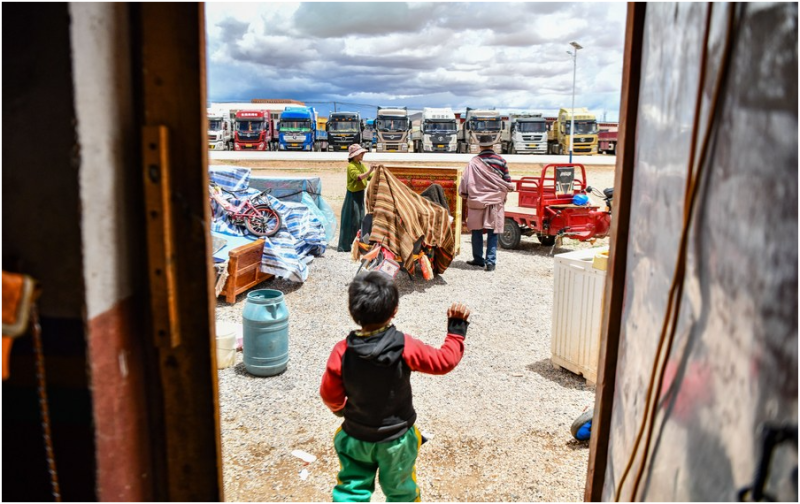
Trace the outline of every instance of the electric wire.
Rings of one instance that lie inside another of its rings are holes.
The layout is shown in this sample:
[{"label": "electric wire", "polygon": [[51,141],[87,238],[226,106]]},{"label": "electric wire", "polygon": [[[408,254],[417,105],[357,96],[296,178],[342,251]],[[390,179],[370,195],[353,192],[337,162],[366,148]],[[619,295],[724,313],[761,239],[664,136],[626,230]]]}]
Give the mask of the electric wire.
[{"label": "electric wire", "polygon": [[46,456],[51,483],[53,497],[56,502],[62,502],[51,434],[51,425],[47,394],[47,390],[42,341],[37,304],[33,303],[31,309],[31,326],[33,338],[36,361],[37,390],[39,399],[39,404],[42,417],[41,421],[46,452]]},{"label": "electric wire", "polygon": [[[702,106],[702,95],[705,79],[705,73],[712,8],[709,3],[707,15],[703,50],[701,60],[701,75],[698,90],[689,163],[685,196],[684,215],[680,244],[663,324],[646,394],[646,401],[642,419],[628,462],[615,491],[615,500],[619,501],[622,488],[633,464],[636,459],[644,430],[648,426],[643,455],[637,471],[630,501],[635,499],[647,459],[656,416],[655,399],[657,392],[662,387],[666,366],[662,365],[662,359],[669,355],[673,343],[680,311],[679,302],[682,296],[685,274],[686,252],[689,231],[698,190],[706,161],[711,134],[715,132],[717,108],[722,96],[721,89],[726,80],[730,57],[734,15],[734,8],[729,8],[728,29],[719,73],[711,103],[708,123],[702,144],[700,157],[696,167],[694,167],[696,141],[699,130],[699,119]],[[656,374],[658,374],[658,386],[654,388]],[[668,327],[671,331],[666,341]]]}]

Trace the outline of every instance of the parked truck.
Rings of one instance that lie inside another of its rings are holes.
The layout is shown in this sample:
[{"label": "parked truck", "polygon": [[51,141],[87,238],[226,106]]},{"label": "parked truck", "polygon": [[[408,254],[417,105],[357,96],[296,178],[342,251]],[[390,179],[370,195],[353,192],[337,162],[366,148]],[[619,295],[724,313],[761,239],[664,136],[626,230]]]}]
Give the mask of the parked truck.
[{"label": "parked truck", "polygon": [[598,141],[598,152],[615,155],[616,151],[618,130],[618,125],[610,123],[601,123],[599,126]]},{"label": "parked truck", "polygon": [[409,123],[407,107],[378,107],[375,121],[376,143],[376,152],[407,152],[408,148],[410,124]]},{"label": "parked truck", "polygon": [[316,111],[313,107],[299,106],[287,106],[282,113],[279,125],[278,135],[279,141],[278,145],[280,151],[315,151],[319,150],[319,146],[317,142],[317,115]]},{"label": "parked truck", "polygon": [[500,113],[493,109],[474,109],[467,107],[463,122],[460,126],[457,134],[458,150],[459,153],[478,153],[480,149],[477,137],[479,135],[491,135],[494,139],[494,144],[493,149],[497,152],[501,152],[501,131],[502,123]]},{"label": "parked truck", "polygon": [[208,129],[208,140],[209,150],[233,150],[234,146],[232,121],[228,112],[221,110],[217,110],[207,109]]},{"label": "parked truck", "polygon": [[266,151],[271,149],[270,141],[272,137],[272,132],[273,124],[270,112],[266,110],[238,110],[235,116],[236,120],[236,124],[234,136],[234,147],[236,151],[245,150],[249,150]]},{"label": "parked truck", "polygon": [[501,135],[502,143],[502,152],[510,154],[547,154],[548,150],[548,140],[547,125],[544,117],[539,113],[518,113],[514,114],[510,114],[508,121],[504,121]]},{"label": "parked truck", "polygon": [[450,152],[455,153],[457,149],[457,125],[454,112],[449,108],[433,108],[425,107],[423,111],[421,120],[412,123],[411,136],[414,152]]},{"label": "parked truck", "polygon": [[350,145],[357,143],[363,146],[363,131],[365,126],[358,112],[331,112],[326,127],[328,138],[328,151],[347,151]]},{"label": "parked truck", "polygon": [[317,118],[316,137],[317,151],[327,151],[329,143],[328,142],[327,126],[328,118],[323,117],[318,115]]},{"label": "parked truck", "polygon": [[553,124],[548,140],[550,154],[564,155],[570,152],[570,130],[573,119],[573,109],[575,132],[572,151],[576,155],[591,155],[597,153],[598,145],[598,127],[595,115],[591,113],[585,108],[568,109],[564,108],[560,109],[558,116]]},{"label": "parked truck", "polygon": [[375,132],[375,128],[374,119],[365,119],[365,127],[362,133],[362,139],[363,143],[361,146],[369,150],[376,148],[377,136]]}]

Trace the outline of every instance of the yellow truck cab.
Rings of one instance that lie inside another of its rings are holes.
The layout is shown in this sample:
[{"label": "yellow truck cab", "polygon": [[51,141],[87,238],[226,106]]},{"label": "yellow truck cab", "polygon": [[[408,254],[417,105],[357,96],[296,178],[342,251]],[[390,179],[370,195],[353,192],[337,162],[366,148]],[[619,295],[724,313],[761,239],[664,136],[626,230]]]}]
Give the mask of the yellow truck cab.
[{"label": "yellow truck cab", "polygon": [[559,112],[558,116],[552,127],[551,135],[549,135],[549,150],[550,154],[564,155],[569,153],[570,143],[570,130],[574,114],[575,136],[573,140],[573,155],[590,155],[597,154],[599,131],[595,115],[590,113],[586,107],[572,109],[562,108]]}]

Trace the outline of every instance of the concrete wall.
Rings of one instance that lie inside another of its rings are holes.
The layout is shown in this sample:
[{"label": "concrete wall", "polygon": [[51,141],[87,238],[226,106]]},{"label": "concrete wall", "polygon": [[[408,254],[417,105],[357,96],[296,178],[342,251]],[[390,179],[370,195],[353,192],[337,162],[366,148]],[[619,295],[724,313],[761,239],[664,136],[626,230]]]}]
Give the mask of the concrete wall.
[{"label": "concrete wall", "polygon": [[74,3],[70,5],[73,64],[74,97],[80,158],[79,178],[82,210],[81,236],[83,243],[83,260],[86,291],[87,317],[91,319],[132,294],[134,282],[129,264],[133,255],[133,245],[128,222],[132,217],[133,188],[130,184],[137,153],[133,123],[131,70],[127,10],[123,5],[96,3]]},{"label": "concrete wall", "polygon": [[81,230],[86,294],[90,364],[97,452],[97,493],[100,500],[125,501],[152,500],[149,444],[144,375],[141,365],[144,340],[148,336],[141,316],[142,308],[134,294],[142,291],[144,282],[141,273],[145,266],[140,227],[143,223],[140,196],[142,192],[138,166],[138,136],[134,119],[129,7],[120,3],[70,3],[74,96],[80,157],[79,179],[82,208]]}]

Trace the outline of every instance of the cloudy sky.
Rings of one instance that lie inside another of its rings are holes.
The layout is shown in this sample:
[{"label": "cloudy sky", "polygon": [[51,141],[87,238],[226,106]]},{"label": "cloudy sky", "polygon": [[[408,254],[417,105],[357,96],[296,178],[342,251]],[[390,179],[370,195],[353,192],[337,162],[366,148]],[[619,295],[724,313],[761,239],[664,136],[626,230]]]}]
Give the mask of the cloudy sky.
[{"label": "cloudy sky", "polygon": [[618,121],[626,9],[625,3],[586,3],[530,2],[516,3],[386,2],[220,3],[210,2],[206,4],[209,102],[248,101],[252,98],[289,98],[306,102],[326,115],[336,101],[338,110],[357,110],[367,117],[374,117],[375,106],[396,105],[419,111],[424,107],[495,108],[501,111],[530,110],[555,115],[560,107],[572,106],[573,63],[570,42],[575,41],[584,47],[578,51],[575,106],[589,108],[601,120]]}]

